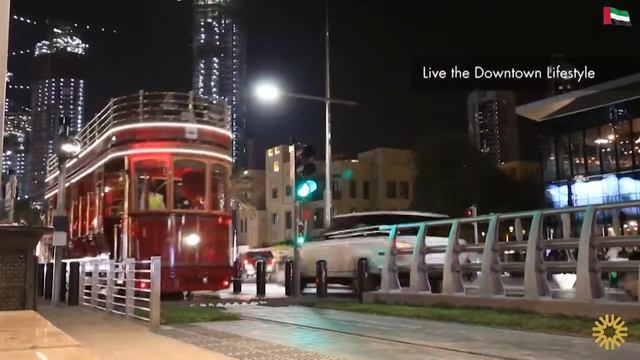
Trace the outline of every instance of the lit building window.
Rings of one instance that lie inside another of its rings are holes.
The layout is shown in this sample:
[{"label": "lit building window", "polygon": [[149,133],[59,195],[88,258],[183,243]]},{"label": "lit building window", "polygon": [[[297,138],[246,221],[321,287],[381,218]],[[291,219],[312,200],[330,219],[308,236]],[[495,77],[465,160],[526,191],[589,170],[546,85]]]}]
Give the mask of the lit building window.
[{"label": "lit building window", "polygon": [[271,157],[275,154],[273,154],[273,149],[268,149],[267,153],[269,157]]},{"label": "lit building window", "polygon": [[280,162],[278,161],[274,161],[273,166],[273,171],[275,172],[279,172],[280,170]]},{"label": "lit building window", "polygon": [[275,150],[275,154],[280,154],[280,149],[281,148],[277,147],[273,150]]}]

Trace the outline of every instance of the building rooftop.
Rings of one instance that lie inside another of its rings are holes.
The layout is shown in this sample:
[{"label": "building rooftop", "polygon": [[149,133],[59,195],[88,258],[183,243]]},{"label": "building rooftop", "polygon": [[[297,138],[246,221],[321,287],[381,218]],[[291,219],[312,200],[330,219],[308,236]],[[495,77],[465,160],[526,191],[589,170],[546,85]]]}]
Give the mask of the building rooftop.
[{"label": "building rooftop", "polygon": [[537,121],[543,121],[573,114],[596,108],[634,99],[640,97],[640,73],[609,81],[593,86],[533,102],[519,106],[515,109],[517,114],[526,118]]}]

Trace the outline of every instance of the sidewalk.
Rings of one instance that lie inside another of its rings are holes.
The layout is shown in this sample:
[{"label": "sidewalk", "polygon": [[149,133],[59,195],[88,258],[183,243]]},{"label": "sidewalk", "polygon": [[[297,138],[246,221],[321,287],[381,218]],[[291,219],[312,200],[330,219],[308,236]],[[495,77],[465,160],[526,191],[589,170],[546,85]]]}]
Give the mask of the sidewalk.
[{"label": "sidewalk", "polygon": [[2,311],[0,315],[0,359],[23,360],[41,359],[56,360],[88,360],[97,359],[97,357],[75,340],[54,326],[35,311]]},{"label": "sidewalk", "polygon": [[208,351],[198,347],[154,333],[145,323],[135,320],[126,320],[116,315],[80,307],[61,307],[43,306],[39,311],[42,315],[60,329],[97,355],[100,359],[109,360],[122,360],[165,359],[170,360],[187,359],[210,360],[225,360],[230,358],[220,354]]}]

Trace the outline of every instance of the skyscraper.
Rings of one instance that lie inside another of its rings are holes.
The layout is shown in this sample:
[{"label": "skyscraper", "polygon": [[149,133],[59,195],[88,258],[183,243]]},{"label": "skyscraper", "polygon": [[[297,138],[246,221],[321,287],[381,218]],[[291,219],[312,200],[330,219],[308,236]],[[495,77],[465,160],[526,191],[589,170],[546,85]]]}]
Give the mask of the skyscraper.
[{"label": "skyscraper", "polygon": [[3,174],[8,174],[11,170],[15,171],[18,183],[18,198],[22,198],[25,194],[26,168],[25,164],[29,137],[31,129],[31,117],[29,112],[25,111],[14,111],[10,109],[5,115],[4,140],[4,148],[2,170]]},{"label": "skyscraper", "polygon": [[518,156],[517,130],[514,93],[507,91],[474,91],[468,97],[468,121],[470,142],[492,162],[498,165],[509,161],[516,160]]},{"label": "skyscraper", "polygon": [[241,6],[238,0],[194,0],[194,14],[193,45],[194,53],[193,76],[193,89],[195,94],[216,101],[225,101],[228,105],[231,128],[233,135],[233,146],[232,153],[235,168],[243,168],[247,166],[246,131],[246,113],[244,99],[245,65],[244,26],[240,11]]},{"label": "skyscraper", "polygon": [[27,184],[27,194],[33,198],[41,198],[43,194],[47,168],[47,160],[54,152],[54,146],[58,137],[60,118],[64,116],[72,125],[71,130],[73,134],[80,131],[84,119],[85,91],[85,59],[88,45],[79,38],[70,27],[62,26],[53,26],[47,39],[36,44],[34,54],[33,79],[31,87],[32,130],[29,145],[29,160],[27,166],[28,177]]}]

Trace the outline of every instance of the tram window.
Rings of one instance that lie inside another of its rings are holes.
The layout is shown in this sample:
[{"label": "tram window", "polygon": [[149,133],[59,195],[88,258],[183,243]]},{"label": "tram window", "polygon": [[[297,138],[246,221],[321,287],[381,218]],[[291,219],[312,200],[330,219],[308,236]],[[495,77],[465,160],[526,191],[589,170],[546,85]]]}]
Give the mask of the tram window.
[{"label": "tram window", "polygon": [[212,169],[211,188],[211,199],[212,203],[211,208],[215,211],[221,211],[226,210],[226,205],[227,201],[226,197],[227,187],[227,171],[225,167],[218,164],[214,164]]},{"label": "tram window", "polygon": [[153,159],[155,160],[147,160],[137,161],[134,166],[135,174],[135,188],[136,210],[142,210],[156,211],[166,209],[166,203],[167,193],[166,182],[167,167],[165,162]]},{"label": "tram window", "polygon": [[185,210],[205,210],[205,195],[206,189],[205,185],[206,171],[206,165],[202,162],[194,160],[176,160],[174,163],[174,208]]}]

